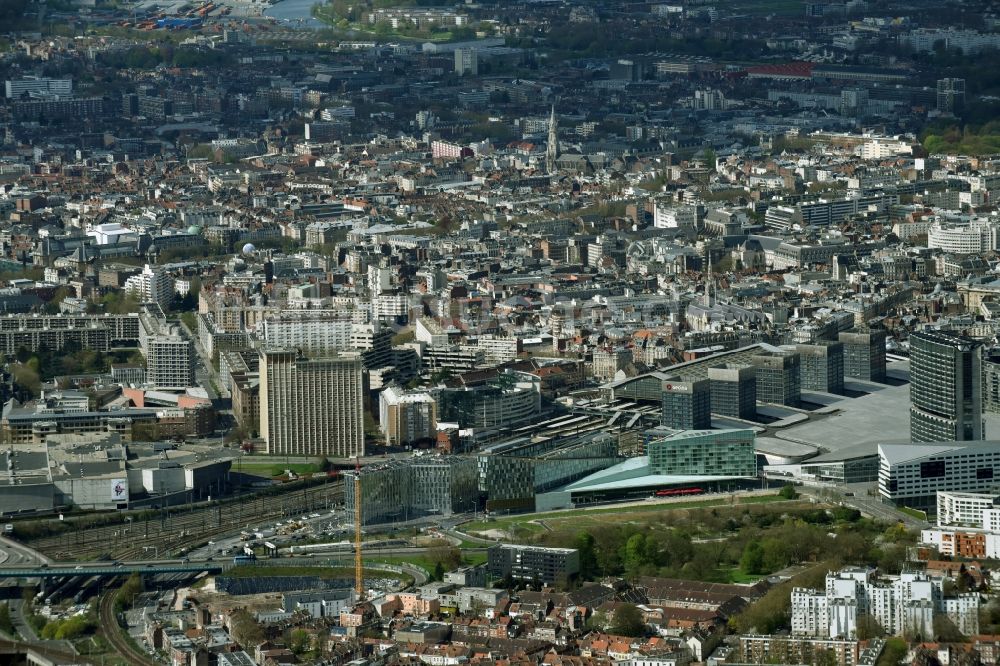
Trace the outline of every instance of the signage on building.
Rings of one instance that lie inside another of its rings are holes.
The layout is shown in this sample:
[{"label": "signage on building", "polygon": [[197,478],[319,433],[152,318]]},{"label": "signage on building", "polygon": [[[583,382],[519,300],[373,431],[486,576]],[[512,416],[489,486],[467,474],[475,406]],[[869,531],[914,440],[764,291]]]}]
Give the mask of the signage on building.
[{"label": "signage on building", "polygon": [[113,479],[111,482],[111,502],[127,502],[129,498],[128,483],[126,479]]}]

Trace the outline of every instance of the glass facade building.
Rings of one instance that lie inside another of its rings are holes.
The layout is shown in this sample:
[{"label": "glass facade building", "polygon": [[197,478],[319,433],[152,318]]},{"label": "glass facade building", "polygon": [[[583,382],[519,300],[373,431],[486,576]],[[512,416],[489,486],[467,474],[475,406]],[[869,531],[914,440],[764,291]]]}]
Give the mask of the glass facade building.
[{"label": "glass facade building", "polygon": [[[391,520],[407,520],[426,514],[450,515],[475,510],[479,496],[476,461],[470,457],[446,456],[423,456],[407,460],[367,466],[361,469],[362,519],[363,524],[383,522]],[[346,482],[344,486],[345,504],[349,516],[353,516],[355,504],[355,478],[357,471],[345,472]]]},{"label": "glass facade building", "polygon": [[754,431],[747,429],[733,430],[709,430],[682,432],[650,441],[647,445],[651,472],[655,474],[678,476],[734,476],[753,477],[757,475]]},{"label": "glass facade building", "polygon": [[487,508],[492,511],[519,511],[534,510],[536,494],[570,483],[595,471],[607,468],[619,462],[617,438],[608,433],[600,432],[586,435],[536,442],[523,438],[491,446],[480,452],[478,457],[480,490],[487,495]]},{"label": "glass facade building", "polygon": [[911,359],[910,364],[910,439],[914,442],[936,442],[980,440],[984,438],[984,425],[982,415],[982,392],[981,345],[972,339],[941,331],[920,331],[910,336]]},{"label": "glass facade building", "polygon": [[678,379],[668,379],[663,382],[662,389],[662,405],[661,422],[665,427],[683,430],[697,430],[711,428],[711,392],[709,380],[685,381]]}]

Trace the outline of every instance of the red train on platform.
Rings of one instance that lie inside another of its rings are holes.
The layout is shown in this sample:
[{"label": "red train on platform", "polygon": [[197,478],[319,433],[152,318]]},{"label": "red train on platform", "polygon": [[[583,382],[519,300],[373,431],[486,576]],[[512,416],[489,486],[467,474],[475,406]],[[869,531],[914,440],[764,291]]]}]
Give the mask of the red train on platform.
[{"label": "red train on platform", "polygon": [[668,488],[656,490],[654,494],[657,497],[670,497],[702,494],[706,491],[700,488]]}]

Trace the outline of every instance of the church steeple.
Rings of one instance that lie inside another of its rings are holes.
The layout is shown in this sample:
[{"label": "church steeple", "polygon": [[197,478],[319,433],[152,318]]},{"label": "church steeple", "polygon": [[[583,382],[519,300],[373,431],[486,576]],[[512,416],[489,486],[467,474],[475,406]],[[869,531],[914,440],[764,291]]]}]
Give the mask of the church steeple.
[{"label": "church steeple", "polygon": [[556,161],[559,155],[557,128],[557,122],[555,112],[555,107],[553,102],[550,114],[546,151],[546,169],[549,174],[555,173],[556,169]]}]

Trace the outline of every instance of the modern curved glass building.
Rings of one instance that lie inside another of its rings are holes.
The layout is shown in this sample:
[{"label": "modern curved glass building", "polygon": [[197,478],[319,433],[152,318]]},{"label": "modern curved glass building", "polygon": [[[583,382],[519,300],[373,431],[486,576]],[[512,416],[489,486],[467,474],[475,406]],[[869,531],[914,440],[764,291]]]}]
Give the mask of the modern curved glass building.
[{"label": "modern curved glass building", "polygon": [[910,437],[912,442],[941,442],[982,440],[984,436],[984,424],[982,416],[981,373],[981,344],[971,339],[943,331],[920,331],[910,336],[910,394],[911,398],[910,419]]}]

